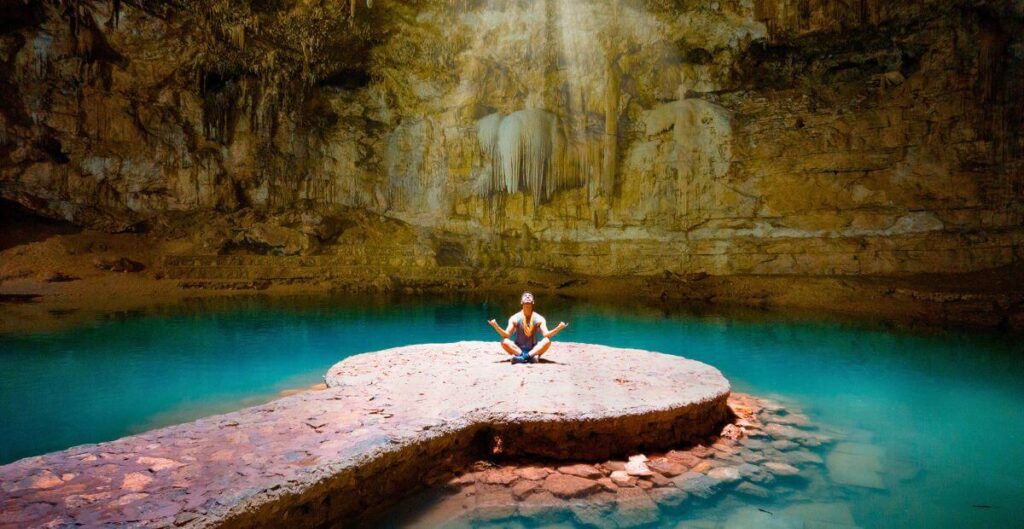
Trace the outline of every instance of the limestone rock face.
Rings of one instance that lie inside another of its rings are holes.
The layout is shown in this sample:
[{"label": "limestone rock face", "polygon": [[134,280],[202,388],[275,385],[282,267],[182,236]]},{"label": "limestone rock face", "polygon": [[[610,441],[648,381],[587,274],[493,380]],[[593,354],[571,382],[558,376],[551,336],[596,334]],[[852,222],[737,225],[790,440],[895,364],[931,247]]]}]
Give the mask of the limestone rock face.
[{"label": "limestone rock face", "polygon": [[[212,229],[200,219],[219,218],[224,244],[197,246],[195,254],[244,250],[281,256],[340,253],[335,236],[345,230],[331,221],[281,222],[279,217],[336,218],[339,212],[356,210],[405,223],[440,260],[487,268],[514,266],[602,275],[705,272],[715,274],[875,274],[972,271],[1019,262],[1024,232],[1024,173],[1020,124],[1024,121],[1024,16],[1018,2],[953,0],[836,3],[730,0],[715,2],[411,2],[238,2],[195,0],[182,3],[31,2],[0,0],[5,19],[0,26],[0,196],[44,214],[109,231],[130,231],[172,215],[194,215],[193,235]],[[455,255],[432,240],[462,238]],[[250,214],[266,220],[261,225],[239,225]]]}]

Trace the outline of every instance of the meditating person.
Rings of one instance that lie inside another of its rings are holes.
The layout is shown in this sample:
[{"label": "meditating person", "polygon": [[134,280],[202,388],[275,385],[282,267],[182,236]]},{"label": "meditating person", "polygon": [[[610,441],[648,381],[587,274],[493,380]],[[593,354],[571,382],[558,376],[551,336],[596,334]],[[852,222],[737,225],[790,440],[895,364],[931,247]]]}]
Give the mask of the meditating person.
[{"label": "meditating person", "polygon": [[551,344],[551,339],[562,330],[568,326],[565,322],[560,322],[553,331],[548,329],[545,318],[538,313],[534,312],[534,296],[530,291],[524,291],[521,297],[522,310],[513,315],[509,318],[507,328],[501,329],[493,318],[488,322],[503,338],[501,344],[505,352],[512,356],[512,363],[534,363],[547,351]]}]

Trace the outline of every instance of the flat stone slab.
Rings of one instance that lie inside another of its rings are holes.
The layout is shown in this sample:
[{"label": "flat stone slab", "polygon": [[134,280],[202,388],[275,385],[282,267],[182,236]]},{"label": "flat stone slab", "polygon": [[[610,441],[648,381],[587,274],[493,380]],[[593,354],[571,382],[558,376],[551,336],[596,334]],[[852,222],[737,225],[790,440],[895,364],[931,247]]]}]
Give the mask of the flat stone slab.
[{"label": "flat stone slab", "polygon": [[713,433],[728,417],[729,382],[715,368],[692,360],[648,351],[557,341],[546,354],[550,363],[511,365],[496,342],[467,341],[447,344],[419,344],[350,357],[332,367],[325,378],[329,389],[297,394],[262,405],[99,444],[81,446],[0,466],[0,527],[83,526],[220,527],[287,526],[302,527],[344,522],[387,505],[416,487],[443,479],[440,475],[486,455],[530,455],[567,459],[598,459],[629,452],[672,446]]}]

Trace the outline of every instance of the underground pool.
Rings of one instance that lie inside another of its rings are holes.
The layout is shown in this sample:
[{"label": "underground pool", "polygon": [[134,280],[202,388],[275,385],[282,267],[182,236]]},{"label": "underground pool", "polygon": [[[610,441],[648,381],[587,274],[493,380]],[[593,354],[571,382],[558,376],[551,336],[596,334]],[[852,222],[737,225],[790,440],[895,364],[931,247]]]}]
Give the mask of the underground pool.
[{"label": "underground pool", "polygon": [[[1018,405],[1024,397],[1024,372],[1018,343],[1008,337],[949,331],[908,331],[838,321],[785,317],[767,312],[705,313],[674,309],[628,307],[563,299],[549,301],[544,308],[548,319],[571,321],[571,326],[554,344],[548,356],[558,360],[558,340],[643,349],[688,357],[718,367],[736,391],[769,398],[801,410],[815,426],[835,439],[819,449],[823,459],[785,486],[785,493],[757,499],[727,492],[662,514],[654,526],[741,527],[752,508],[783,528],[801,512],[826,509],[826,522],[867,528],[1016,526],[1023,523],[1024,419]],[[253,299],[188,304],[171,309],[109,315],[62,330],[11,333],[0,336],[0,464],[85,443],[95,443],[266,402],[287,391],[319,384],[330,365],[355,354],[408,344],[494,339],[496,360],[503,355],[487,320],[510,311],[505,300],[485,297],[438,299],[367,298]],[[538,526],[553,522],[523,518],[492,520],[482,517],[458,522],[479,527]],[[397,507],[391,525],[406,525],[416,521],[408,512],[432,500],[422,494]],[[424,362],[445,362],[445,358],[426,358]]]}]

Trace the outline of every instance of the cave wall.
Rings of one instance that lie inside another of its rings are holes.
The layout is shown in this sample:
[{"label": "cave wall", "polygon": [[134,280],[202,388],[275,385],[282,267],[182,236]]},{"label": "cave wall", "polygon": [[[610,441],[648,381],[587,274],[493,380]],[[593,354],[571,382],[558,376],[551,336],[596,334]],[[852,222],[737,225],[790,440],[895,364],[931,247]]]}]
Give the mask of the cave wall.
[{"label": "cave wall", "polygon": [[[1024,80],[1023,3],[1007,1],[827,2],[819,0],[651,1],[379,1],[350,13],[348,2],[196,2],[160,7],[145,3],[3,1],[3,8],[19,11],[0,26],[0,195],[37,211],[101,229],[122,230],[161,216],[202,212],[234,221],[240,212],[253,212],[277,230],[316,231],[330,214],[355,209],[392,218],[446,240],[444,262],[488,268],[518,266],[603,275],[706,272],[717,274],[884,274],[973,271],[1020,262],[1024,237],[1024,179],[1021,137]],[[331,253],[331,244],[297,244],[294,252]]]}]

